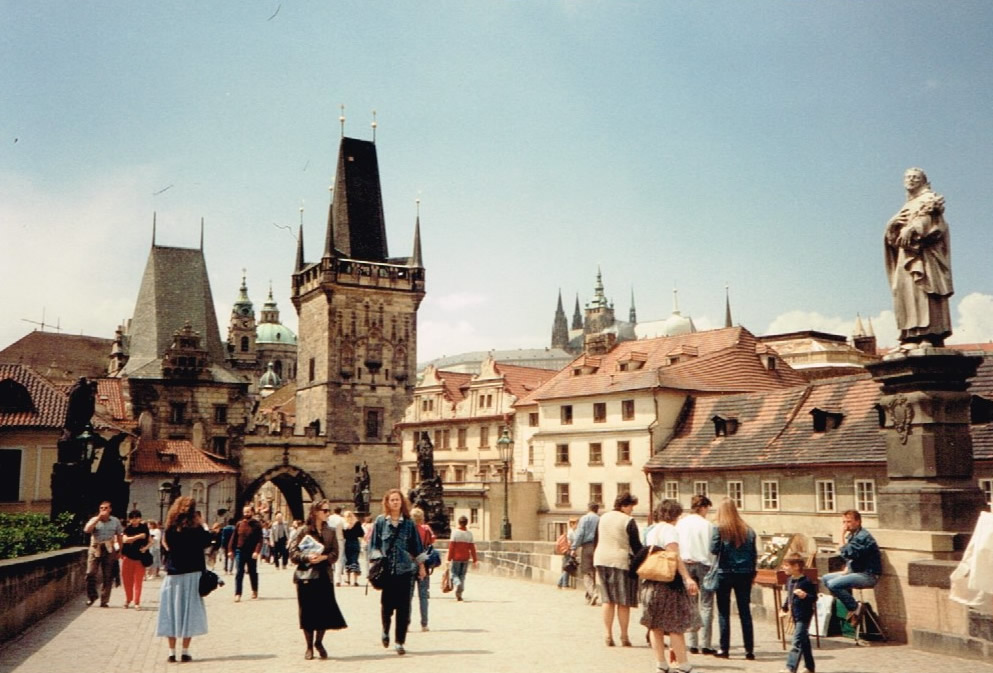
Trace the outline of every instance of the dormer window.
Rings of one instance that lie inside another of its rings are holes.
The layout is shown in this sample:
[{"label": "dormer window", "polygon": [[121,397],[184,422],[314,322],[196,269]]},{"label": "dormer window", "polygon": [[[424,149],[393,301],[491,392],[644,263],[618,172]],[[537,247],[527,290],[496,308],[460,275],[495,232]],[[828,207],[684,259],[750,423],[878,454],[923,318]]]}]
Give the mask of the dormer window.
[{"label": "dormer window", "polygon": [[25,386],[11,379],[6,379],[0,382],[0,412],[6,413],[31,412],[35,410],[30,394]]},{"label": "dormer window", "polygon": [[711,419],[714,424],[715,432],[715,437],[729,436],[735,434],[739,425],[739,420],[734,417],[728,417],[716,415]]},{"label": "dormer window", "polygon": [[839,412],[833,412],[818,408],[814,408],[810,412],[813,418],[813,428],[814,432],[826,432],[840,426],[843,418],[843,414]]},{"label": "dormer window", "polygon": [[766,355],[764,364],[767,370],[772,371],[777,370],[777,360],[775,356],[771,355]]}]

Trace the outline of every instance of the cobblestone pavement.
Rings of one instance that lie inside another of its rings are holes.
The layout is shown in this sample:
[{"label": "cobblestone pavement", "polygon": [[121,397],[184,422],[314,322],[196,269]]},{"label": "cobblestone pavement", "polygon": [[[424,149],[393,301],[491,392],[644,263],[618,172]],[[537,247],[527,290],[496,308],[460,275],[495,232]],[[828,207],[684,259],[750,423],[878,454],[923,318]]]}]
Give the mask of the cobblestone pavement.
[{"label": "cobblestone pavement", "polygon": [[[122,609],[123,591],[115,588],[110,609],[87,608],[82,595],[0,649],[0,673],[113,673],[166,672],[197,673],[272,673],[295,670],[373,673],[398,670],[398,665],[419,670],[449,670],[482,673],[533,671],[556,673],[654,671],[654,662],[637,621],[638,611],[632,611],[632,648],[605,647],[600,609],[585,606],[576,591],[470,571],[464,603],[440,592],[440,574],[433,577],[429,632],[421,632],[415,598],[413,623],[404,659],[380,646],[379,593],[359,587],[339,587],[336,594],[350,628],[328,634],[325,641],[331,659],[303,661],[304,642],[297,624],[295,595],[290,572],[265,565],[260,570],[260,599],[249,600],[233,603],[233,580],[207,598],[209,633],[192,641],[192,663],[168,664],[166,639],[155,637],[160,580],[146,581],[143,611]],[[922,671],[993,673],[993,663],[933,655],[899,645],[855,646],[850,639],[824,638],[815,653],[818,673],[903,673]],[[726,661],[700,655],[691,657],[695,672],[744,673],[781,670],[785,656],[771,623],[757,622],[756,661],[745,661],[736,624],[732,631],[732,658]]]}]

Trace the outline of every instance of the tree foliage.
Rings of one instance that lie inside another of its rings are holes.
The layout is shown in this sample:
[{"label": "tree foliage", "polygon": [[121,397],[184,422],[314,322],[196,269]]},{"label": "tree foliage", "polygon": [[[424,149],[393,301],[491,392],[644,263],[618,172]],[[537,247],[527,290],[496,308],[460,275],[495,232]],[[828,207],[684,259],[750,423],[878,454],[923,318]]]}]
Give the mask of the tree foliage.
[{"label": "tree foliage", "polygon": [[72,513],[64,512],[59,514],[54,522],[45,514],[34,513],[14,514],[0,513],[0,560],[57,550],[64,546],[69,537],[68,530],[72,523]]}]

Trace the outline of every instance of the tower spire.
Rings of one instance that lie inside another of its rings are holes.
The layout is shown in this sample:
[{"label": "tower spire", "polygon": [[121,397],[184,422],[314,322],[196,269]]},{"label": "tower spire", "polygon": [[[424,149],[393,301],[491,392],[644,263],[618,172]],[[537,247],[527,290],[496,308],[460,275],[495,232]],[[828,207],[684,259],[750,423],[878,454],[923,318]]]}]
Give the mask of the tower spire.
[{"label": "tower spire", "polygon": [[205,218],[201,217],[200,238],[200,249],[202,253],[204,246],[204,219]]},{"label": "tower spire", "polygon": [[303,213],[304,209],[302,204],[299,209],[300,213],[299,234],[298,232],[297,245],[295,271],[298,272],[302,271],[304,264],[303,232]]},{"label": "tower spire", "polygon": [[329,194],[329,205],[328,218],[326,230],[326,239],[324,248],[323,257],[329,257],[333,256],[334,246],[334,227],[333,216],[334,194],[334,184],[328,186]]},{"label": "tower spire", "polygon": [[341,128],[341,137],[344,138],[344,127],[346,118],[344,113],[345,105],[341,103],[340,108],[340,113],[339,120]]},{"label": "tower spire", "polygon": [[631,293],[631,298],[629,314],[629,323],[636,324],[637,320],[636,315],[635,300],[634,295],[633,286],[632,284]]},{"label": "tower spire", "polygon": [[674,285],[673,292],[673,314],[678,315],[680,314],[678,303],[678,290]]},{"label": "tower spire", "polygon": [[423,268],[420,232],[419,212],[420,197],[415,200],[416,206],[416,211],[415,228],[413,250],[413,255],[411,259],[411,266],[418,268]]},{"label": "tower spire", "polygon": [[725,321],[725,328],[729,328],[733,326],[729,298],[729,284],[726,284],[725,287],[726,294]]},{"label": "tower spire", "polygon": [[553,321],[553,325],[551,343],[551,347],[563,349],[567,348],[569,340],[569,333],[567,320],[563,309],[561,287],[558,293],[557,305]]},{"label": "tower spire", "polygon": [[372,121],[371,125],[372,129],[372,142],[375,143],[376,141],[376,132],[378,125],[376,116],[376,112],[375,108],[372,112]]},{"label": "tower spire", "polygon": [[152,247],[155,248],[156,236],[156,219],[157,213],[153,210],[153,216],[152,239]]},{"label": "tower spire", "polygon": [[574,312],[571,325],[571,329],[576,330],[583,329],[583,315],[581,311],[578,293],[576,294]]}]

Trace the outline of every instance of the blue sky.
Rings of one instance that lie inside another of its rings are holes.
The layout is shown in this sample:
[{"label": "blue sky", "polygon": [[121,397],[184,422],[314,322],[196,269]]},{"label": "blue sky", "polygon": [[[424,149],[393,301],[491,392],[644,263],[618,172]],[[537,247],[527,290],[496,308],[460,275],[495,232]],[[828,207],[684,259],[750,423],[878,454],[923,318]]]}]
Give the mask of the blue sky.
[{"label": "blue sky", "polygon": [[302,202],[308,262],[321,250],[344,103],[346,135],[369,139],[375,110],[390,254],[410,254],[416,201],[419,197],[428,294],[420,312],[419,360],[468,350],[548,346],[557,292],[561,288],[567,308],[591,298],[598,264],[618,314],[626,317],[633,288],[640,320],[663,319],[672,309],[672,288],[678,287],[680,309],[704,328],[722,325],[725,284],[729,284],[734,319],[758,334],[808,328],[850,333],[856,313],[871,319],[882,344],[893,344],[895,334],[882,261],[882,227],[903,201],[902,172],[921,165],[947,201],[956,295],[953,299],[954,341],[993,340],[993,281],[989,269],[988,219],[993,211],[993,2],[424,2],[3,2],[0,42],[0,264],[6,319],[0,323],[0,347],[33,329],[24,319],[59,323],[66,331],[108,337],[133,310],[157,212],[158,243],[194,247],[205,218],[205,252],[223,333],[245,267],[251,296],[259,309],[271,280],[285,323],[297,328],[289,293],[295,243]]}]

